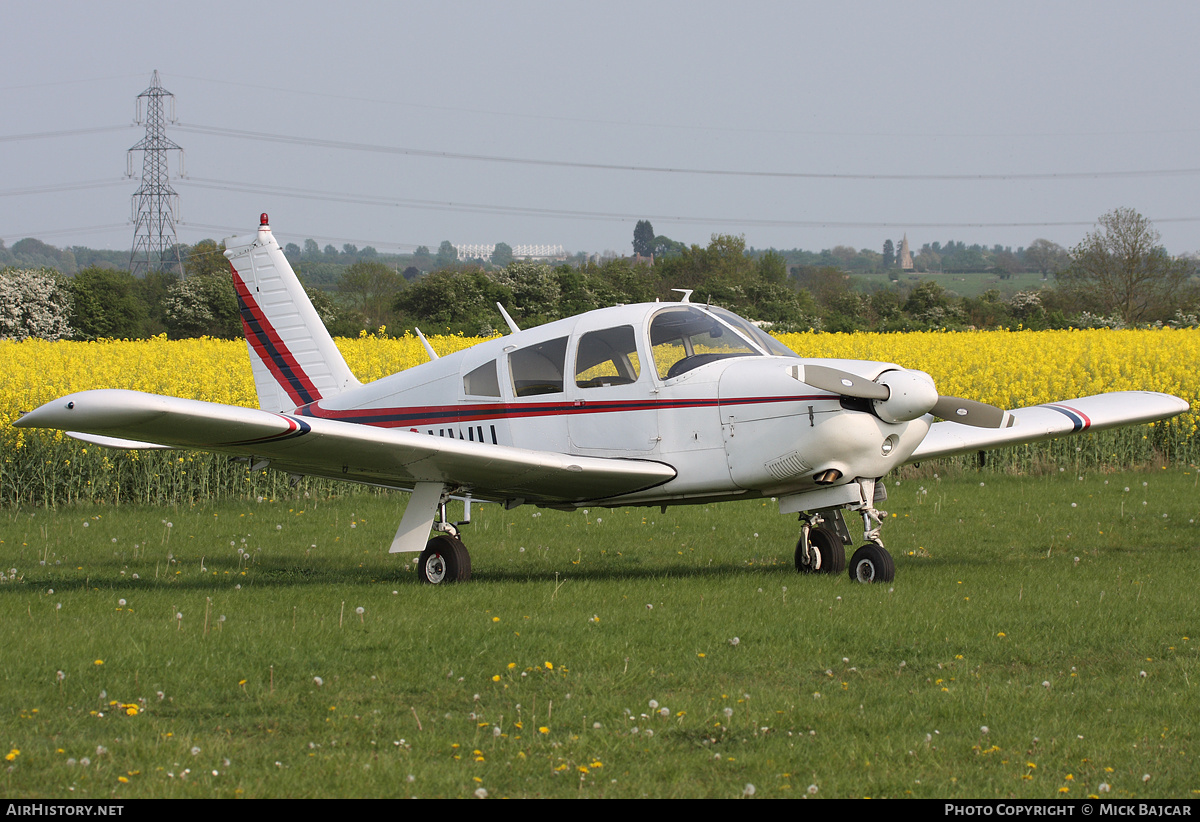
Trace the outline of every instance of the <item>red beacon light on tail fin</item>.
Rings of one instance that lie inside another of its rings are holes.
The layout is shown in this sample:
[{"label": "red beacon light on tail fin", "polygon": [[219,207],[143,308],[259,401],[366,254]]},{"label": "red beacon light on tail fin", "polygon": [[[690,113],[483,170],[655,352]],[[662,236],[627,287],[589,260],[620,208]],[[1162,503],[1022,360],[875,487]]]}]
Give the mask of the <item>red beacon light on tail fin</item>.
[{"label": "red beacon light on tail fin", "polygon": [[260,214],[260,226],[267,226],[269,223],[268,213],[264,212]]}]

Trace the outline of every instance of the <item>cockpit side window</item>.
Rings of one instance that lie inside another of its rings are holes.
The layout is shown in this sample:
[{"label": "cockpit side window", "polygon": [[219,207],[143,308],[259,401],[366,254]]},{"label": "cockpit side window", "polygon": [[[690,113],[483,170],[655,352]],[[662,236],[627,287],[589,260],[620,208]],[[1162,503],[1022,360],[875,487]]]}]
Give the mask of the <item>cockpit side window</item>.
[{"label": "cockpit side window", "polygon": [[562,337],[518,350],[509,354],[509,366],[515,396],[524,397],[563,392],[563,376],[566,353],[567,337]]},{"label": "cockpit side window", "polygon": [[638,379],[640,371],[633,326],[626,326],[589,332],[581,338],[577,353],[575,373],[576,385],[581,388],[592,388],[606,386],[630,384]]},{"label": "cockpit side window", "polygon": [[474,396],[501,397],[498,381],[497,370],[497,361],[493,360],[469,372],[463,379],[464,394]]},{"label": "cockpit side window", "polygon": [[650,324],[650,338],[655,365],[660,378],[665,380],[674,378],[704,364],[729,357],[762,355],[760,351],[714,317],[690,305],[664,309],[655,315]]}]

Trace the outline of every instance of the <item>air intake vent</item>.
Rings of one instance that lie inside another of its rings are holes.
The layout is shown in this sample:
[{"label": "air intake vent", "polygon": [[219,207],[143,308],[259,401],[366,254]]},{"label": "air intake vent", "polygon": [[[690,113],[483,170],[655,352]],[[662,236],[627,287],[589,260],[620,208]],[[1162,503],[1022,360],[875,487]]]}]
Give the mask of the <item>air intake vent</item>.
[{"label": "air intake vent", "polygon": [[767,463],[765,467],[776,480],[785,480],[810,471],[811,467],[802,460],[797,452],[793,452]]}]

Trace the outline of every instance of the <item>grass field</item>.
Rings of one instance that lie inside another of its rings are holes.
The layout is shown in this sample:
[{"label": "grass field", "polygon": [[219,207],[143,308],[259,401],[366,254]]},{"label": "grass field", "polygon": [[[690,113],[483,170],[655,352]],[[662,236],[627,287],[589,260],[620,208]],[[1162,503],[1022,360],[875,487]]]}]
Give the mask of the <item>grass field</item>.
[{"label": "grass field", "polygon": [[481,506],[465,535],[476,573],[469,584],[435,587],[418,585],[410,559],[386,555],[405,497],[359,494],[340,499],[231,502],[171,508],[90,506],[0,511],[0,611],[6,630],[0,738],[8,757],[0,791],[6,797],[232,797],[427,796],[739,797],[1200,797],[1196,743],[1200,671],[1198,483],[1195,468],[1014,478],[988,472],[939,477],[927,466],[889,480],[887,542],[898,560],[895,584],[863,587],[840,577],[796,575],[791,562],[797,523],[761,501],[669,510],[592,510],[570,514]]}]

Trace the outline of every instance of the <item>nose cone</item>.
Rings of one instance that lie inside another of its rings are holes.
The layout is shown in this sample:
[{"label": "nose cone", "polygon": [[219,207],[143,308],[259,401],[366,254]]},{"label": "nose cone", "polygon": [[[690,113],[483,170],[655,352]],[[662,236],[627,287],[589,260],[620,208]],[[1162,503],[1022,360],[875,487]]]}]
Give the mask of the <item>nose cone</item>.
[{"label": "nose cone", "polygon": [[914,420],[930,412],[940,398],[931,377],[923,372],[907,370],[885,372],[875,381],[889,389],[889,397],[885,400],[875,402],[875,411],[881,419],[894,424]]}]

